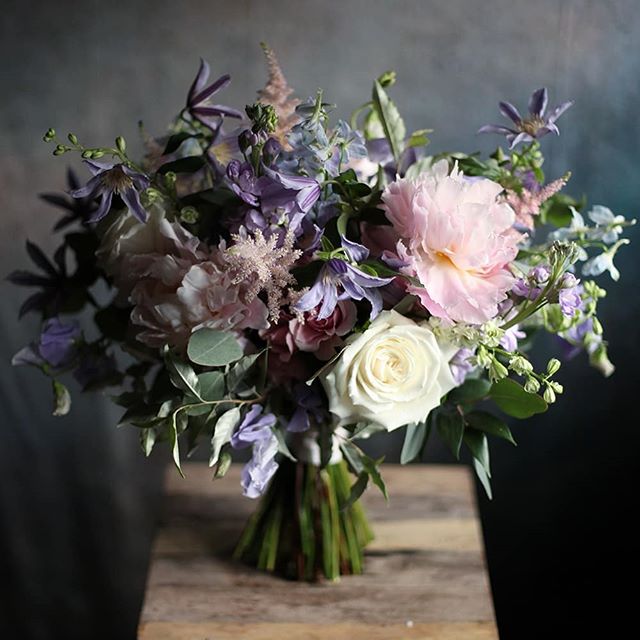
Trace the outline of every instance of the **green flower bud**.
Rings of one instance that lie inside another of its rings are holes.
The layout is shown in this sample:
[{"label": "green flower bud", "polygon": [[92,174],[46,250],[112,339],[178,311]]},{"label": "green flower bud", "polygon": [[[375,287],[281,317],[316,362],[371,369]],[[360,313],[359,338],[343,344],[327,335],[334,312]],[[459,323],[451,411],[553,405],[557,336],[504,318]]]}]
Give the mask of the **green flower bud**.
[{"label": "green flower bud", "polygon": [[378,79],[378,83],[383,87],[389,87],[396,83],[396,72],[392,70],[388,70],[381,75]]},{"label": "green flower bud", "polygon": [[78,139],[76,135],[72,133],[69,133],[67,137],[68,137],[69,142],[74,145],[77,145],[78,143]]},{"label": "green flower bud", "polygon": [[555,358],[551,358],[553,359],[550,359],[547,365],[547,375],[552,376],[560,369],[561,365],[561,364],[559,360]]},{"label": "green flower bud", "polygon": [[549,386],[547,386],[543,394],[543,399],[549,404],[550,404],[554,403],[556,399],[556,395],[553,389]]},{"label": "green flower bud", "polygon": [[81,157],[84,159],[88,159],[92,158],[93,154],[92,150],[86,150],[82,152]]},{"label": "green flower bud", "polygon": [[520,355],[516,355],[509,360],[509,368],[519,375],[523,376],[533,371],[533,366],[524,356]]},{"label": "green flower bud", "polygon": [[58,156],[62,155],[67,152],[67,148],[62,145],[57,145],[53,152],[53,156]]},{"label": "green flower bud", "polygon": [[490,355],[485,347],[481,345],[477,350],[475,358],[477,365],[485,369],[491,365],[492,360]]},{"label": "green flower bud", "polygon": [[92,153],[91,157],[95,159],[97,159],[102,157],[106,154],[102,151],[98,150],[94,150]]},{"label": "green flower bud", "polygon": [[199,212],[195,208],[191,206],[187,206],[180,210],[180,217],[183,222],[190,224],[197,222],[199,218]]},{"label": "green flower bud", "polygon": [[605,377],[609,377],[615,371],[615,367],[608,358],[607,350],[605,345],[601,344],[590,356],[590,364],[601,372]]},{"label": "green flower bud", "polygon": [[508,376],[508,371],[506,367],[500,362],[494,358],[489,367],[489,376],[490,380],[494,382],[504,378]]},{"label": "green flower bud", "polygon": [[592,330],[595,335],[602,335],[603,333],[603,329],[602,325],[598,319],[597,317],[592,317]]},{"label": "green flower bud", "polygon": [[529,393],[537,393],[540,388],[540,384],[536,378],[532,377],[528,377],[524,385],[525,391]]},{"label": "green flower bud", "polygon": [[176,182],[177,177],[175,172],[170,171],[165,174],[164,178],[165,186],[170,189],[174,187]]},{"label": "green flower bud", "polygon": [[43,141],[48,143],[49,142],[55,138],[56,134],[55,130],[53,128],[49,128],[45,133],[43,137]]},{"label": "green flower bud", "polygon": [[555,381],[549,381],[549,386],[558,394],[562,394],[563,392],[563,386],[559,383]]},{"label": "green flower bud", "polygon": [[126,151],[126,143],[125,139],[121,136],[118,136],[115,141],[116,147],[120,153],[124,154]]}]

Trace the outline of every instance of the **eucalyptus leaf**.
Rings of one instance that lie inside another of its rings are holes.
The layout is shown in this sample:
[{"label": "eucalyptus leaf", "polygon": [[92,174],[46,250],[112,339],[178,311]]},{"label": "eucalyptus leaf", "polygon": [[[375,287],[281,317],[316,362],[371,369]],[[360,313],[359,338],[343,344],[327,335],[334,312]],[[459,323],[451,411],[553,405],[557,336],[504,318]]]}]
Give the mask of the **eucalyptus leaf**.
[{"label": "eucalyptus leaf", "polygon": [[490,391],[490,397],[503,412],[513,417],[520,418],[527,418],[539,413],[545,412],[548,407],[547,403],[537,394],[529,393],[517,382],[509,378],[506,378],[494,383]]},{"label": "eucalyptus leaf", "polygon": [[241,382],[245,379],[251,368],[259,357],[265,352],[263,351],[243,357],[230,369],[226,377],[229,393],[232,393],[237,390]]},{"label": "eucalyptus leaf", "polygon": [[222,372],[218,371],[203,372],[197,376],[199,384],[201,398],[206,401],[215,401],[220,400],[224,397],[225,391],[225,378]]},{"label": "eucalyptus leaf", "polygon": [[221,415],[217,420],[211,442],[211,453],[208,466],[213,467],[218,461],[222,447],[230,441],[236,427],[240,421],[241,413],[239,407],[234,407]]},{"label": "eucalyptus leaf", "polygon": [[384,132],[385,136],[390,144],[391,150],[397,164],[400,164],[400,157],[404,149],[404,141],[406,134],[406,129],[403,121],[395,105],[391,100],[381,84],[376,79],[373,89],[372,96],[374,108]]},{"label": "eucalyptus leaf", "polygon": [[205,328],[195,332],[190,338],[187,349],[187,354],[192,362],[205,366],[223,366],[239,360],[243,354],[242,349],[237,339],[232,333]]},{"label": "eucalyptus leaf", "polygon": [[456,459],[459,459],[460,449],[464,432],[464,421],[462,415],[456,411],[449,411],[447,412],[438,412],[436,419],[436,427],[439,435],[447,445]]},{"label": "eucalyptus leaf", "polygon": [[407,425],[405,437],[401,453],[400,460],[401,464],[406,464],[412,461],[421,455],[423,449],[429,434],[430,426],[425,422],[421,422],[416,424]]},{"label": "eucalyptus leaf", "polygon": [[465,415],[465,420],[471,427],[492,435],[502,438],[515,445],[516,443],[508,426],[501,420],[492,414],[482,411],[474,411]]}]

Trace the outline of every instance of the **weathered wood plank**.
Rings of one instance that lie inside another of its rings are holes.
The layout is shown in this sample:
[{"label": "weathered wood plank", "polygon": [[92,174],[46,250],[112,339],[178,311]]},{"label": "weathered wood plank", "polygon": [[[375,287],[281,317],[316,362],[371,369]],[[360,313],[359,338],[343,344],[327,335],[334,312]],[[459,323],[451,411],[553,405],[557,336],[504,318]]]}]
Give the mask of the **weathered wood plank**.
[{"label": "weathered wood plank", "polygon": [[154,548],[139,632],[142,639],[224,640],[228,638],[344,638],[349,640],[387,638],[496,639],[497,635],[483,555],[482,538],[475,505],[471,478],[467,468],[444,466],[385,467],[385,476],[391,497],[389,504],[373,489],[363,496],[377,539],[368,547],[366,575],[343,578],[340,582],[313,584],[289,582],[228,561],[244,522],[256,504],[238,495],[239,468],[232,468],[226,480],[211,482],[211,471],[203,464],[190,464],[184,481],[172,472],[167,477],[166,507]]}]

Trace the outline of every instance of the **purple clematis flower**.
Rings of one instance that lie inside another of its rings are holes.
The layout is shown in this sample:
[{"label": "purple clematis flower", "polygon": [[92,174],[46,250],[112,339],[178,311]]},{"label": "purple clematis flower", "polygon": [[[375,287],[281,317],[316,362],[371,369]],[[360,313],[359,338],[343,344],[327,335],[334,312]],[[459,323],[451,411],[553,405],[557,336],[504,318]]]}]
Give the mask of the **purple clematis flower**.
[{"label": "purple clematis flower", "polygon": [[150,186],[148,177],[131,169],[123,163],[105,162],[99,162],[92,160],[84,160],[93,176],[83,187],[71,191],[70,195],[74,198],[101,197],[100,205],[90,217],[87,222],[93,223],[97,222],[106,216],[109,212],[114,194],[119,196],[132,214],[142,223],[146,222],[148,214],[141,204],[139,194]]},{"label": "purple clematis flower", "polygon": [[297,403],[297,406],[287,426],[287,431],[298,433],[306,431],[311,427],[312,418],[317,424],[321,424],[328,419],[327,409],[320,394],[316,388],[303,384],[297,384],[293,390],[293,396]]},{"label": "purple clematis flower", "polygon": [[241,119],[244,115],[236,109],[218,104],[212,104],[208,101],[212,96],[230,84],[230,77],[227,73],[208,86],[207,82],[210,74],[210,68],[207,62],[201,59],[199,70],[189,90],[187,100],[187,108],[192,117],[215,132],[220,125],[220,118],[229,117]]},{"label": "purple clematis flower", "polygon": [[232,448],[239,449],[245,448],[262,440],[269,439],[272,434],[272,428],[276,422],[276,416],[270,413],[262,414],[263,407],[255,403],[245,415],[237,430],[232,437],[231,442]]},{"label": "purple clematis flower", "polygon": [[47,365],[55,369],[63,368],[69,365],[76,357],[81,336],[81,330],[77,320],[64,323],[57,318],[51,318],[45,322],[38,342],[24,348],[13,356],[12,365],[24,365],[29,364],[39,366]]},{"label": "purple clematis flower", "polygon": [[382,309],[382,296],[377,289],[392,282],[394,278],[382,278],[368,274],[345,261],[333,257],[324,264],[314,285],[295,305],[295,309],[301,312],[309,311],[322,303],[316,319],[322,320],[330,316],[335,309],[338,300],[351,299],[358,300],[367,299],[372,306],[371,319],[375,318]]},{"label": "purple clematis flower", "polygon": [[500,113],[514,122],[515,128],[498,125],[485,125],[479,129],[477,133],[494,133],[505,135],[512,149],[521,142],[531,142],[544,136],[549,133],[559,134],[559,130],[556,124],[557,119],[569,108],[573,105],[573,101],[567,101],[554,108],[550,113],[546,114],[548,102],[548,93],[546,88],[540,88],[533,93],[529,101],[528,107],[529,113],[527,117],[523,118],[517,108],[509,102],[499,102]]}]

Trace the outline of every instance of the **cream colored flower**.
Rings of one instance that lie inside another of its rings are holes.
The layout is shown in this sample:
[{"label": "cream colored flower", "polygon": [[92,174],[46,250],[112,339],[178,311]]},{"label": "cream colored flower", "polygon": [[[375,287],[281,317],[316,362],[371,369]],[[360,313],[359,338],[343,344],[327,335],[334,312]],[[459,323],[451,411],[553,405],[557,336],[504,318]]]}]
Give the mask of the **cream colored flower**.
[{"label": "cream colored flower", "polygon": [[448,362],[458,350],[455,346],[438,341],[429,326],[419,324],[393,311],[384,311],[374,320],[368,329],[349,344],[331,370],[321,378],[328,397],[330,411],[337,417],[339,426],[364,421],[370,421],[381,425],[390,431],[407,424],[420,422],[426,419],[430,411],[440,405],[441,398],[456,385]]}]

